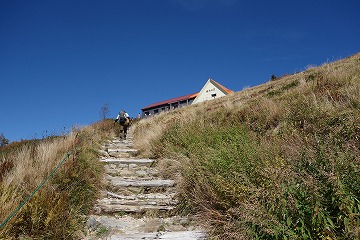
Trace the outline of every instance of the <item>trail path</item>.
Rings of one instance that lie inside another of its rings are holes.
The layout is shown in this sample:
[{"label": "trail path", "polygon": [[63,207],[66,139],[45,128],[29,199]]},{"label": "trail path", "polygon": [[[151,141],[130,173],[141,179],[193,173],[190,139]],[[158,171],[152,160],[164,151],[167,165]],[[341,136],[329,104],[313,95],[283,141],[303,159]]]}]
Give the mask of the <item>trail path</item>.
[{"label": "trail path", "polygon": [[136,151],[133,147],[131,135],[124,141],[113,140],[104,145],[100,151],[102,155],[100,161],[104,162],[105,171],[106,173],[104,177],[105,187],[102,191],[101,197],[98,201],[94,209],[95,214],[90,216],[87,221],[87,225],[89,234],[83,240],[128,240],[143,239],[148,240],[153,239],[174,240],[195,240],[206,239],[205,232],[196,227],[194,221],[196,220],[190,216],[184,217],[172,214],[178,203],[177,199],[176,182],[172,179],[163,179],[159,177],[154,160],[150,159],[141,159],[134,157]]}]

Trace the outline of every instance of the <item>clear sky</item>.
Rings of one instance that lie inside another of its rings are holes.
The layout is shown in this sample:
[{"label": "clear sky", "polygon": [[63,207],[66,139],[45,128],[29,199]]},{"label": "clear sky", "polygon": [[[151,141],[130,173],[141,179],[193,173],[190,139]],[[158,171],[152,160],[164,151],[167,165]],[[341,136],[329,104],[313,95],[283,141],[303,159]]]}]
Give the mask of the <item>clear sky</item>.
[{"label": "clear sky", "polygon": [[124,109],[134,118],[144,107],[152,103],[200,91],[209,77],[235,92],[270,80],[271,75],[280,76],[304,70],[310,65],[319,65],[355,54],[360,51],[360,0],[164,0],[24,0],[0,0],[0,87],[1,93],[0,132],[11,141],[36,138],[51,134],[58,134],[75,126],[88,125],[101,119],[99,113],[102,106],[108,103],[110,111],[108,117],[115,118],[119,110]]}]

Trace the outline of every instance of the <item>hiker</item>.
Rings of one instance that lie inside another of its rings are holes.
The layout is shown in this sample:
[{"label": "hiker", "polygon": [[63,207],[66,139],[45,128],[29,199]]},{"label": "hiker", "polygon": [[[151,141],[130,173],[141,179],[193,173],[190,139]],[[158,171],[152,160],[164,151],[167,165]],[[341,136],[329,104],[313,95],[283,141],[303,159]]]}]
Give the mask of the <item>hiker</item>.
[{"label": "hiker", "polygon": [[126,139],[127,131],[129,126],[130,118],[128,114],[125,110],[121,110],[114,121],[114,126],[116,122],[119,121],[120,127],[120,140]]}]

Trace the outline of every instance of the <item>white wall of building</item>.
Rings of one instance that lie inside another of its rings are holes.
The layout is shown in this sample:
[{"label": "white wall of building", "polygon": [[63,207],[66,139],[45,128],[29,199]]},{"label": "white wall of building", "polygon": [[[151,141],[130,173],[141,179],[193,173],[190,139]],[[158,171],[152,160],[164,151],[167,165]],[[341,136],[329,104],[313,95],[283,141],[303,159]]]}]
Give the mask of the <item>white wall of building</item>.
[{"label": "white wall of building", "polygon": [[209,79],[204,86],[197,96],[194,100],[192,104],[194,104],[209,100],[210,100],[224,96],[225,96],[225,93],[212,83],[210,79]]}]

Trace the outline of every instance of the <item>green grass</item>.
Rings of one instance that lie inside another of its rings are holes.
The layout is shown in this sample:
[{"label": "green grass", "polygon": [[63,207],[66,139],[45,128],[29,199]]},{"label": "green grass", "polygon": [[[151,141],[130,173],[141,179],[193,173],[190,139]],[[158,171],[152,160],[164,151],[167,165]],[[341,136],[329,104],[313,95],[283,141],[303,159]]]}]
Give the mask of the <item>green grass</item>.
[{"label": "green grass", "polygon": [[[360,239],[360,233],[360,108],[360,67],[357,55],[353,57],[332,63],[297,74],[291,75],[252,89],[219,99],[177,110],[139,123],[135,132],[136,137],[152,136],[145,141],[151,149],[151,155],[161,158],[173,158],[180,162],[181,183],[178,185],[181,192],[183,210],[197,212],[213,239]],[[156,134],[151,131],[156,128]]]}]

